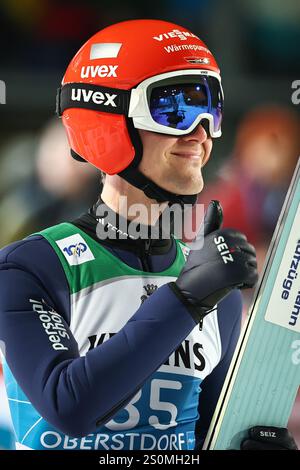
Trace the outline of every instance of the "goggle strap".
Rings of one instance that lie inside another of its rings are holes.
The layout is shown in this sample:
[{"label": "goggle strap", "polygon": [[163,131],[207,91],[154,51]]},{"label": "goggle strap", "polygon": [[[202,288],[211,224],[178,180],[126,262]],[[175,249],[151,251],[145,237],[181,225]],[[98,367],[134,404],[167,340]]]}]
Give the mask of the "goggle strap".
[{"label": "goggle strap", "polygon": [[60,117],[67,108],[77,108],[86,109],[115,114],[128,115],[131,90],[124,90],[96,85],[80,83],[69,83],[58,88],[56,99],[56,114]]}]

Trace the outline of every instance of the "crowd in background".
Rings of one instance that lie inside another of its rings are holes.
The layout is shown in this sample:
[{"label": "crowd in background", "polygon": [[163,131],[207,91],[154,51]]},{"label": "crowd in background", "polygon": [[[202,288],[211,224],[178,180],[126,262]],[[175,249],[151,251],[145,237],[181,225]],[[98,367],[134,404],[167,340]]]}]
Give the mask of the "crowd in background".
[{"label": "crowd in background", "polygon": [[[212,157],[204,171],[205,188],[198,201],[207,205],[211,198],[220,200],[224,210],[224,226],[233,226],[244,232],[257,249],[259,266],[262,270],[267,250],[300,152],[300,111],[291,101],[291,82],[300,78],[300,2],[296,0],[285,0],[284,9],[280,0],[185,0],[184,4],[178,0],[144,2],[115,0],[113,7],[109,1],[88,0],[84,1],[30,0],[2,0],[0,7],[0,41],[8,47],[2,47],[0,55],[0,79],[7,83],[7,105],[0,105],[0,214],[1,220],[0,247],[36,231],[64,220],[70,220],[85,211],[96,199],[100,186],[100,172],[89,165],[77,162],[69,156],[69,148],[60,120],[54,117],[55,93],[68,62],[83,42],[99,29],[117,21],[138,18],[159,18],[181,24],[199,35],[213,51],[221,67],[225,94],[225,114],[222,138],[215,141]],[[0,447],[6,448],[11,445],[11,436],[7,429],[8,413],[4,412],[4,399],[0,372]],[[296,401],[289,425],[300,445],[300,398]],[[143,51],[139,50],[137,37],[137,60],[143,60]],[[252,294],[248,292],[244,305],[249,304]]]}]

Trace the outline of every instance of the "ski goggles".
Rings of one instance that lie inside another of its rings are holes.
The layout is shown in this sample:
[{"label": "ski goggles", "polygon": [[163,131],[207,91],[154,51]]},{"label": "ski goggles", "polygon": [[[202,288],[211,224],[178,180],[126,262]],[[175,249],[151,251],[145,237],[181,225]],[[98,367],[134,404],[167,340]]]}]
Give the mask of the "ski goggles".
[{"label": "ski goggles", "polygon": [[219,75],[213,72],[202,70],[186,70],[183,75],[183,71],[175,71],[155,76],[145,80],[132,90],[128,115],[133,119],[134,127],[150,131],[177,136],[190,134],[203,119],[208,121],[209,131],[210,136],[215,138],[221,136],[221,125],[223,114],[223,92]]},{"label": "ski goggles", "polygon": [[176,71],[158,75],[145,80],[131,90],[124,90],[83,83],[68,83],[58,89],[57,98],[57,113],[60,117],[67,108],[80,108],[115,114],[121,114],[132,118],[135,129],[136,128],[169,135],[179,136],[191,133],[202,120],[207,120],[209,133],[212,138],[221,137],[221,125],[223,114],[223,93],[220,76],[213,71],[195,70]]}]

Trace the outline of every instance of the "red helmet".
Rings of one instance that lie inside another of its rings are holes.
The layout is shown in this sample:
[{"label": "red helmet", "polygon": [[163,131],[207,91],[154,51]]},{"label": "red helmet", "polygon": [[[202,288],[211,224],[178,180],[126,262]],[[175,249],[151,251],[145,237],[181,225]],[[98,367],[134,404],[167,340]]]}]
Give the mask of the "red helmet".
[{"label": "red helmet", "polygon": [[179,196],[164,190],[140,173],[137,168],[142,156],[142,143],[136,128],[152,129],[137,125],[129,112],[133,105],[130,101],[130,91],[149,78],[177,71],[182,71],[182,76],[199,69],[203,73],[219,77],[219,69],[213,56],[204,43],[195,35],[181,26],[161,20],[131,20],[112,25],[98,32],[85,43],[71,61],[63,78],[62,85],[58,93],[58,113],[62,118],[67,134],[73,158],[89,162],[107,174],[118,174],[135,186],[143,190],[147,195],[160,201],[195,202],[197,195],[187,196]]}]

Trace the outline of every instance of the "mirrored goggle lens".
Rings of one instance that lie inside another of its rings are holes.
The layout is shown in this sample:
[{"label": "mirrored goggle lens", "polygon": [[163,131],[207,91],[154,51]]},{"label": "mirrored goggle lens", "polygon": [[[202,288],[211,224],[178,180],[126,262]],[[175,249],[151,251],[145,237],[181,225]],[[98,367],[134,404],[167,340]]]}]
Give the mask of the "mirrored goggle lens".
[{"label": "mirrored goggle lens", "polygon": [[163,126],[175,128],[181,130],[186,130],[190,128],[200,114],[207,113],[213,115],[214,131],[220,131],[223,112],[223,97],[221,88],[218,80],[214,77],[198,77],[196,82],[193,76],[193,82],[189,82],[177,84],[162,84],[152,87],[148,94],[150,113],[154,121]]}]

